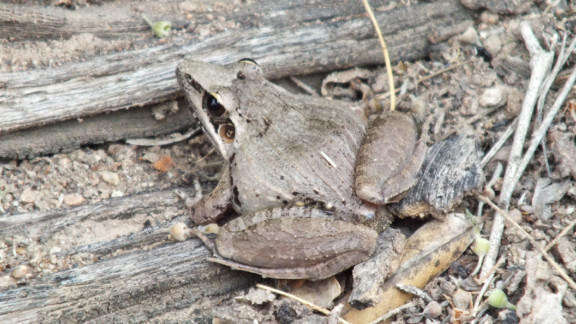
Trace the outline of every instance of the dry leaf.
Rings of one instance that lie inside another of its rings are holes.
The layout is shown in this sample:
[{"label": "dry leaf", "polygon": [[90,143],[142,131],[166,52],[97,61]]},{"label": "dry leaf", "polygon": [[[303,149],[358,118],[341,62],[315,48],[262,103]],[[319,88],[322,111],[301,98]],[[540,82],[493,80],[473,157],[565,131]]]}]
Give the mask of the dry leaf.
[{"label": "dry leaf", "polygon": [[384,284],[380,298],[381,302],[374,306],[363,310],[350,309],[343,317],[353,323],[368,323],[378,318],[389,311],[406,303],[412,296],[397,289],[395,285],[400,284],[422,288],[432,279],[444,271],[462,254],[472,241],[472,226],[463,214],[448,214],[443,221],[435,220],[424,225],[408,239],[402,259],[401,266],[395,274]]},{"label": "dry leaf", "polygon": [[553,183],[549,178],[539,178],[537,181],[532,202],[532,207],[536,216],[542,220],[547,220],[551,218],[552,214],[549,204],[559,201],[566,193],[569,189],[571,185],[571,181],[566,181]]},{"label": "dry leaf", "polygon": [[334,299],[342,293],[341,285],[335,277],[332,277],[327,279],[318,281],[305,281],[303,285],[299,286],[291,291],[291,294],[295,295],[311,303],[324,308],[329,308],[332,304]]},{"label": "dry leaf", "polygon": [[162,172],[166,172],[170,170],[173,166],[173,161],[171,157],[167,155],[164,155],[152,165],[157,170]]}]

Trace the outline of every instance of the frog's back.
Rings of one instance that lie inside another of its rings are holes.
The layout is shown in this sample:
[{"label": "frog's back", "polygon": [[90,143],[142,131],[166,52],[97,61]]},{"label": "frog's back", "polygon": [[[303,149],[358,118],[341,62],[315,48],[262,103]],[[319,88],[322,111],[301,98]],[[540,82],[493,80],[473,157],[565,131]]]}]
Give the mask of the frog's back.
[{"label": "frog's back", "polygon": [[282,103],[282,109],[269,113],[269,124],[265,133],[252,134],[237,150],[231,162],[232,178],[239,194],[236,200],[238,211],[248,212],[300,202],[309,203],[320,203],[346,214],[358,214],[362,204],[354,192],[354,167],[356,158],[365,130],[365,122],[343,102],[336,102],[321,98],[316,98],[303,105],[300,100]]}]

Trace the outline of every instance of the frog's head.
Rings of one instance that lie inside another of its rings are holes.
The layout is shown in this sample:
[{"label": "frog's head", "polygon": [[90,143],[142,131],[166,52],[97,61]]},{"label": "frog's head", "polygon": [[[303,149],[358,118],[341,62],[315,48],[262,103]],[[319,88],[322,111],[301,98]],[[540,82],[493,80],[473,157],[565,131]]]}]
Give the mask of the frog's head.
[{"label": "frog's head", "polygon": [[260,66],[254,61],[250,59],[243,59],[235,63],[226,66],[197,61],[185,61],[179,64],[176,70],[178,82],[192,108],[201,122],[205,132],[218,150],[225,159],[229,159],[232,155],[238,137],[247,131],[246,117],[242,115],[240,107],[241,96],[246,95],[242,91],[242,83],[252,81],[261,82],[264,78]]}]

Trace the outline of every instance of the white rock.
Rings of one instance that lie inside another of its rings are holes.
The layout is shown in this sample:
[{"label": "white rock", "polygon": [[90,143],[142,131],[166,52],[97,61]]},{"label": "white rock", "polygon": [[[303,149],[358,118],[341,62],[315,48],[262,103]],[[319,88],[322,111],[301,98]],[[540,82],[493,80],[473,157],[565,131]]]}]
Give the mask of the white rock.
[{"label": "white rock", "polygon": [[483,107],[498,107],[504,105],[506,102],[507,97],[504,89],[500,86],[495,86],[484,90],[479,99],[479,104]]},{"label": "white rock", "polygon": [[19,266],[15,267],[11,274],[12,277],[16,279],[20,279],[24,278],[30,274],[31,272],[31,270],[29,266],[25,265],[17,265]]},{"label": "white rock", "polygon": [[38,194],[35,190],[33,190],[30,188],[26,188],[22,193],[19,200],[25,203],[34,203],[35,200]]},{"label": "white rock", "polygon": [[67,194],[63,196],[63,202],[67,205],[72,206],[76,206],[80,205],[85,202],[85,198],[81,195],[77,193],[72,193],[74,194]]},{"label": "white rock", "polygon": [[119,176],[117,173],[109,171],[101,171],[100,174],[101,178],[107,183],[115,186],[119,184],[120,180]]}]

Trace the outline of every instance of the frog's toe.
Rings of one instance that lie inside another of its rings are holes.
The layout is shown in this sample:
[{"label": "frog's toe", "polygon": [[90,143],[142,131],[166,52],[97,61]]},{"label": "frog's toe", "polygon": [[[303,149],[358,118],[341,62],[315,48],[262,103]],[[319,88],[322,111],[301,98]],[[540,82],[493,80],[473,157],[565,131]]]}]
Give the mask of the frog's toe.
[{"label": "frog's toe", "polygon": [[365,201],[375,204],[380,205],[385,203],[384,198],[382,194],[382,190],[379,185],[374,183],[365,184],[357,185],[356,193],[359,198]]}]

